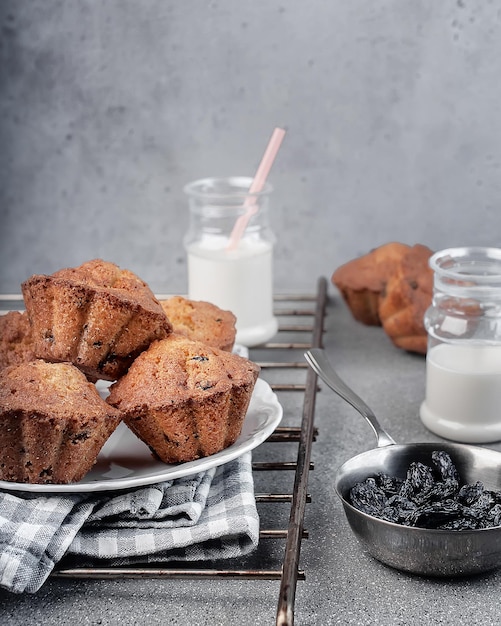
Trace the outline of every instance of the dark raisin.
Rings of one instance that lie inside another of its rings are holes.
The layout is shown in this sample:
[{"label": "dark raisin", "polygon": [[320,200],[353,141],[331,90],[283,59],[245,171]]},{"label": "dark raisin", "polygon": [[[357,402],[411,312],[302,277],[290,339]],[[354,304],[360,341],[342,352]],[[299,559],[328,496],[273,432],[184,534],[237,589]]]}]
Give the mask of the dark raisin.
[{"label": "dark raisin", "polygon": [[383,511],[383,519],[404,525],[410,525],[409,520],[412,512],[416,510],[417,506],[415,503],[398,495],[393,495],[388,500],[387,505]]},{"label": "dark raisin", "polygon": [[460,504],[452,499],[448,499],[443,502],[435,502],[418,508],[412,512],[409,519],[412,526],[418,526],[422,528],[436,528],[452,520],[459,519],[462,515],[462,509]]},{"label": "dark raisin", "polygon": [[82,441],[86,440],[90,437],[89,433],[84,431],[73,436],[71,440],[73,444],[76,444]]},{"label": "dark raisin", "polygon": [[432,460],[439,472],[442,480],[453,480],[459,483],[459,474],[449,454],[444,451],[433,451],[432,454]]},{"label": "dark raisin", "polygon": [[210,360],[205,356],[195,356],[190,359],[202,362]]},{"label": "dark raisin", "polygon": [[116,362],[117,358],[116,354],[112,352],[110,352],[104,357],[98,365],[98,370],[102,371],[105,367],[108,364]]},{"label": "dark raisin", "polygon": [[423,495],[427,493],[430,490],[434,483],[433,473],[430,467],[427,466],[420,462],[412,462],[408,469],[406,477],[398,494],[405,498],[412,499],[417,497],[419,501],[423,499]]},{"label": "dark raisin", "polygon": [[350,499],[353,506],[370,515],[380,517],[387,504],[387,498],[382,489],[378,488],[374,478],[368,478],[364,482],[356,484],[350,491]]},{"label": "dark raisin", "polygon": [[400,478],[392,477],[383,473],[379,473],[376,477],[376,482],[378,486],[384,490],[386,494],[398,494],[401,488],[403,482]]},{"label": "dark raisin", "polygon": [[458,493],[458,500],[464,505],[469,506],[475,502],[480,496],[484,490],[484,486],[479,480],[474,484],[468,484],[462,486]]},{"label": "dark raisin", "polygon": [[497,526],[501,525],[501,504],[495,504],[488,512],[486,515],[486,520],[490,526]]},{"label": "dark raisin", "polygon": [[465,514],[471,517],[479,519],[485,517],[493,506],[495,505],[495,500],[490,491],[484,491],[478,498],[470,507],[465,507]]},{"label": "dark raisin", "polygon": [[180,442],[176,440],[174,440],[170,438],[165,434],[164,433],[164,438],[167,443],[176,447],[178,447],[180,446]]}]

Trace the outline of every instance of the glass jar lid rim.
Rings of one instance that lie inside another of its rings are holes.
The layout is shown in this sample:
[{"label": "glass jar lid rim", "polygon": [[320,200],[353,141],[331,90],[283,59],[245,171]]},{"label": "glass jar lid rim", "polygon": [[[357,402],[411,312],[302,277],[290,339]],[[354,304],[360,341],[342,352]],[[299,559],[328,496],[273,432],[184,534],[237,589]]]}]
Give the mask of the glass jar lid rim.
[{"label": "glass jar lid rim", "polygon": [[[249,195],[256,196],[261,196],[269,194],[273,191],[273,187],[271,183],[266,180],[261,191],[249,194],[249,189],[252,183],[253,178],[246,176],[231,176],[229,177],[209,177],[192,181],[184,186],[184,192],[189,195],[201,198],[213,199],[224,197],[232,197],[244,199]],[[216,185],[226,185],[226,189],[216,190]]]},{"label": "glass jar lid rim", "polygon": [[[473,277],[480,283],[485,283],[501,281],[501,249],[493,247],[472,246],[470,247],[458,247],[445,249],[434,253],[429,260],[429,265],[433,271],[445,277],[453,279],[462,278],[468,275]],[[483,273],[473,271],[478,263],[494,262],[496,272]],[[471,268],[472,272],[465,272],[466,268]]]}]

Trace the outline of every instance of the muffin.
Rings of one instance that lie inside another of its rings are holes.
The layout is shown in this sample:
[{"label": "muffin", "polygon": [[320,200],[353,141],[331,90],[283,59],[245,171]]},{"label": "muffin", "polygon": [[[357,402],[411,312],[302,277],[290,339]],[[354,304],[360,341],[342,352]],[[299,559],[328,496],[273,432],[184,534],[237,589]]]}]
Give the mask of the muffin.
[{"label": "muffin", "polygon": [[31,323],[36,357],[53,362],[71,362],[92,379],[114,380],[124,374],[136,356],[148,347],[152,341],[166,337],[171,332],[172,327],[161,306],[147,285],[133,273],[112,263],[100,260],[92,260],[76,268],[63,269],[51,275],[34,275],[22,284],[22,289],[27,313]]},{"label": "muffin", "polygon": [[0,480],[22,483],[71,483],[82,479],[93,466],[103,445],[121,421],[119,412],[102,400],[93,384],[89,382],[83,373],[69,363],[49,363],[39,360],[7,367],[0,371],[0,437],[2,452],[0,463]]},{"label": "muffin", "polygon": [[396,242],[391,242],[381,246],[362,256],[348,262],[336,269],[331,278],[333,284],[337,287],[356,320],[368,325],[381,325],[379,314],[379,306],[380,296],[388,280],[403,257],[410,250],[408,245]]},{"label": "muffin", "polygon": [[119,410],[125,423],[165,463],[176,463],[190,461],[216,453],[231,445],[239,436],[255,383],[259,373],[259,366],[240,356],[211,347],[173,332],[168,338],[155,342],[134,361],[127,374],[111,386],[108,402]]},{"label": "muffin", "polygon": [[427,352],[427,333],[424,323],[424,316],[427,309],[431,304],[433,289],[433,272],[429,266],[429,262],[432,252],[428,247],[418,244],[408,250],[396,268],[394,273],[388,281],[381,295],[379,309],[379,314],[383,328],[394,344],[398,347],[408,351],[424,354]]},{"label": "muffin", "polygon": [[0,369],[8,366],[17,364],[35,359],[35,355],[33,343],[30,323],[26,314],[18,311],[12,311],[0,316]]},{"label": "muffin", "polygon": [[236,334],[236,317],[229,311],[223,310],[210,302],[190,300],[180,296],[175,296],[165,300],[159,301],[173,327],[174,332],[184,335],[189,338],[219,349],[232,352]]}]

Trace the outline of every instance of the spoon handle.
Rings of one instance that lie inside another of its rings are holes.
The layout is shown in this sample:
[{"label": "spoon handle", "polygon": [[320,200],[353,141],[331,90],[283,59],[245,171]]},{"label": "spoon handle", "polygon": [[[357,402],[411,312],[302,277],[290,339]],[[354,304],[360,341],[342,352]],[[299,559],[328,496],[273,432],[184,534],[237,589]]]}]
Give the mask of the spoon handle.
[{"label": "spoon handle", "polygon": [[316,348],[307,351],[304,355],[309,365],[324,382],[336,393],[356,409],[368,422],[371,426],[377,438],[377,446],[380,447],[395,444],[393,439],[382,427],[379,423],[374,413],[366,403],[350,388],[346,384],[335,371],[328,360],[324,350]]}]

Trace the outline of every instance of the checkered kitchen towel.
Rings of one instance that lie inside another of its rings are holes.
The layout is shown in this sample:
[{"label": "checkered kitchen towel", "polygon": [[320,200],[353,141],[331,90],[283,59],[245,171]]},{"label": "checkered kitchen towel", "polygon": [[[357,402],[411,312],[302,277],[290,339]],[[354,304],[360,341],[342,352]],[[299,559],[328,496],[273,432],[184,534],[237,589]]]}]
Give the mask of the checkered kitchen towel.
[{"label": "checkered kitchen towel", "polygon": [[239,458],[222,466],[195,475],[125,492],[49,496],[17,492],[0,492],[0,586],[16,593],[34,593],[40,588],[63,556],[93,563],[123,565],[175,560],[196,561],[235,557],[248,553],[257,546],[259,532],[259,521],[255,503],[250,451]]}]

